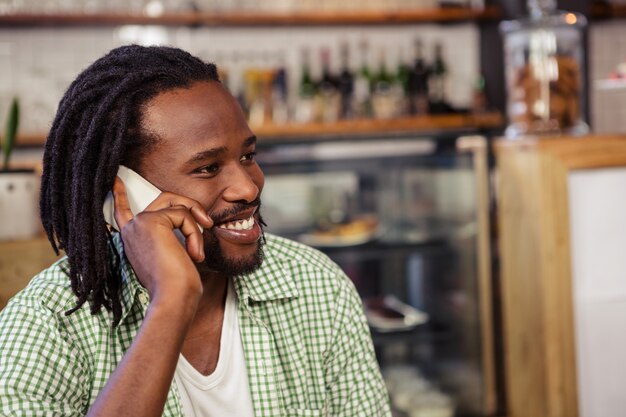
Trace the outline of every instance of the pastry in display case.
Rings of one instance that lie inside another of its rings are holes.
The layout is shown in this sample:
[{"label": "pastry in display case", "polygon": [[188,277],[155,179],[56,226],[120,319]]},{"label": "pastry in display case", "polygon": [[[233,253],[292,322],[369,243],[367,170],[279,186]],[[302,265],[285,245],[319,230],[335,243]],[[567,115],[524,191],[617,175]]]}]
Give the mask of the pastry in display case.
[{"label": "pastry in display case", "polygon": [[371,328],[379,332],[391,332],[407,330],[412,330],[417,326],[428,321],[428,316],[425,312],[420,311],[408,304],[404,303],[394,296],[374,296],[363,300],[366,317]]},{"label": "pastry in display case", "polygon": [[329,140],[317,143],[276,141],[259,141],[258,161],[267,176],[263,196],[263,215],[269,232],[291,238],[319,249],[341,266],[360,294],[383,375],[387,383],[395,417],[463,417],[492,415],[494,401],[490,324],[487,320],[490,300],[488,270],[480,267],[489,257],[485,252],[487,233],[482,210],[487,210],[481,186],[486,180],[484,137],[477,141],[484,145],[475,149],[438,146],[435,139],[423,138],[382,138]]},{"label": "pastry in display case", "polygon": [[372,240],[377,236],[378,224],[378,220],[376,216],[363,216],[337,223],[333,223],[326,221],[321,221],[319,227],[312,230],[299,236],[299,240],[308,245],[321,247],[336,246],[352,246],[366,243]]}]

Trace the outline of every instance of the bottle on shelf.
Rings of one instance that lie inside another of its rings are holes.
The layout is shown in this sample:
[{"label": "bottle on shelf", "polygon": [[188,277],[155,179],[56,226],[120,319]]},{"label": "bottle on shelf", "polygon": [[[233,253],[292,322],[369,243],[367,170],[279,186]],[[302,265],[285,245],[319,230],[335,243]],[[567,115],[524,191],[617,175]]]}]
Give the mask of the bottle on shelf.
[{"label": "bottle on shelf", "polygon": [[287,72],[284,52],[279,52],[278,57],[277,68],[273,71],[272,88],[272,122],[275,124],[282,124],[287,123],[289,118],[288,97],[287,76]]},{"label": "bottle on shelf", "polygon": [[474,87],[472,97],[471,109],[472,113],[476,113],[478,114],[487,112],[487,100],[485,90],[485,79],[483,75],[480,75],[477,80]]},{"label": "bottle on shelf", "polygon": [[248,114],[248,106],[246,100],[245,93],[244,70],[242,66],[243,58],[244,55],[238,52],[234,52],[232,56],[232,69],[229,76],[227,85],[230,92],[237,100],[242,110],[247,117]]},{"label": "bottle on shelf", "polygon": [[430,73],[429,82],[430,104],[430,113],[446,113],[451,111],[451,109],[445,98],[445,85],[448,72],[446,64],[443,57],[443,48],[441,43],[436,43],[434,47],[434,59]]},{"label": "bottle on shelf", "polygon": [[264,123],[265,115],[265,107],[263,102],[262,79],[262,73],[257,67],[248,67],[245,72],[245,77],[246,91],[245,95],[248,109],[248,121],[251,126],[259,126]]},{"label": "bottle on shelf", "polygon": [[340,109],[340,96],[337,87],[337,78],[331,73],[330,53],[330,49],[325,47],[320,50],[320,58],[322,65],[322,75],[317,87],[316,113],[323,122],[334,122],[338,120]]},{"label": "bottle on shelf", "polygon": [[373,88],[374,93],[388,91],[391,87],[393,82],[393,78],[392,74],[388,71],[387,62],[387,56],[386,51],[382,46],[379,50],[378,59],[378,70],[372,78],[373,82]]},{"label": "bottle on shelf", "polygon": [[409,84],[410,70],[410,64],[407,62],[403,48],[399,48],[399,52],[397,70],[396,77],[402,88],[404,94],[408,96]]},{"label": "bottle on shelf", "polygon": [[352,104],[355,78],[349,64],[349,48],[347,43],[342,43],[340,48],[341,60],[341,69],[338,77],[337,78],[337,86],[340,96],[340,113],[339,117],[342,119],[349,119],[353,117]]},{"label": "bottle on shelf", "polygon": [[413,115],[422,115],[429,113],[429,93],[428,89],[429,81],[429,69],[424,59],[423,50],[423,42],[419,39],[415,39],[413,47],[413,65],[412,70],[409,74],[408,90],[409,102],[409,113]]},{"label": "bottle on shelf", "polygon": [[330,50],[327,46],[320,49],[320,60],[322,67],[322,73],[321,78],[319,82],[318,91],[327,90],[335,90],[337,86],[337,81],[331,70],[330,55]]},{"label": "bottle on shelf", "polygon": [[267,65],[268,61],[268,57],[264,57],[264,64],[260,70],[261,96],[261,100],[263,113],[262,124],[270,123],[273,119],[274,107],[273,92],[273,83],[275,75],[275,70]]},{"label": "bottle on shelf", "polygon": [[399,51],[397,63],[397,68],[395,77],[397,85],[398,94],[400,98],[398,112],[402,115],[409,113],[409,105],[410,89],[409,85],[411,69],[411,64],[407,61],[404,48],[399,48]]},{"label": "bottle on shelf", "polygon": [[386,50],[380,47],[378,60],[379,70],[372,78],[373,82],[372,105],[374,117],[378,119],[388,119],[397,116],[397,107],[398,95],[394,86],[396,85],[394,77],[388,70],[386,59]]},{"label": "bottle on shelf", "polygon": [[316,91],[316,87],[313,81],[311,73],[310,56],[308,49],[304,48],[301,53],[302,63],[302,72],[299,85],[299,96],[302,98],[314,98]]},{"label": "bottle on shelf", "polygon": [[298,88],[298,97],[295,110],[295,119],[297,122],[304,123],[312,122],[314,119],[314,101],[317,89],[311,75],[310,53],[307,47],[301,50],[301,75]]},{"label": "bottle on shelf", "polygon": [[366,118],[370,117],[372,113],[371,106],[371,93],[372,77],[369,65],[369,45],[366,40],[362,40],[358,45],[360,58],[360,65],[355,77],[352,110],[355,118]]}]

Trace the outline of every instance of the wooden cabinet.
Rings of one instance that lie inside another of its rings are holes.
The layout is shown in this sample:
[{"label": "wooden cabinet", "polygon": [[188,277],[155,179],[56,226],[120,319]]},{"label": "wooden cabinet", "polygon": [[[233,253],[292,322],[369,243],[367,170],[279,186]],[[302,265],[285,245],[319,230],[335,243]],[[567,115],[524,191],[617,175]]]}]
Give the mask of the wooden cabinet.
[{"label": "wooden cabinet", "polygon": [[597,417],[623,414],[626,402],[624,395],[611,390],[624,386],[626,371],[622,354],[626,349],[626,339],[621,335],[626,324],[626,314],[614,313],[626,310],[626,235],[626,198],[622,197],[626,188],[626,135],[578,138],[532,139],[499,142],[496,146],[498,173],[497,197],[499,216],[504,343],[508,412],[511,417],[543,416],[548,417]]},{"label": "wooden cabinet", "polygon": [[4,307],[9,299],[25,286],[33,276],[49,266],[60,257],[55,255],[50,244],[46,238],[41,237],[39,238],[25,241],[5,242],[0,243],[0,310]]}]

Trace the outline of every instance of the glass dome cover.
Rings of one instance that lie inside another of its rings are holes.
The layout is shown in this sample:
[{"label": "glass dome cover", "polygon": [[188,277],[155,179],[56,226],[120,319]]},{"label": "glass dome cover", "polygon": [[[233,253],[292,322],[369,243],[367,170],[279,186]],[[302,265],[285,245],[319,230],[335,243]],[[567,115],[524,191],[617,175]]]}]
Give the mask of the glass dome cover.
[{"label": "glass dome cover", "polygon": [[507,112],[509,124],[504,135],[513,138],[526,135],[543,134],[566,134],[579,135],[587,133],[590,129],[583,119],[584,105],[582,100],[584,89],[584,79],[583,72],[584,52],[582,44],[582,34],[587,22],[583,15],[564,11],[556,11],[555,0],[528,0],[529,17],[525,19],[501,22],[500,29],[504,36],[505,62],[507,93]]}]

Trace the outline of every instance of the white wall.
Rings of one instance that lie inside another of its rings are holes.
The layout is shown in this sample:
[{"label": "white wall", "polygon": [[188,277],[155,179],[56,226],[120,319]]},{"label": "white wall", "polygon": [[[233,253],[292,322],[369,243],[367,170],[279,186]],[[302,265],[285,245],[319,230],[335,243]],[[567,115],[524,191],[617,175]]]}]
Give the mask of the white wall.
[{"label": "white wall", "polygon": [[616,71],[617,65],[626,61],[626,25],[623,20],[614,20],[612,21],[593,23],[589,31],[590,65],[590,88],[591,120],[593,131],[597,133],[626,133],[626,87],[618,89],[601,89],[596,81],[607,78],[610,73]]},{"label": "white wall", "polygon": [[573,286],[580,417],[612,417],[625,415],[626,401],[624,390],[626,383],[626,299],[626,191],[626,168],[573,171],[569,177],[570,222],[571,230]]}]

